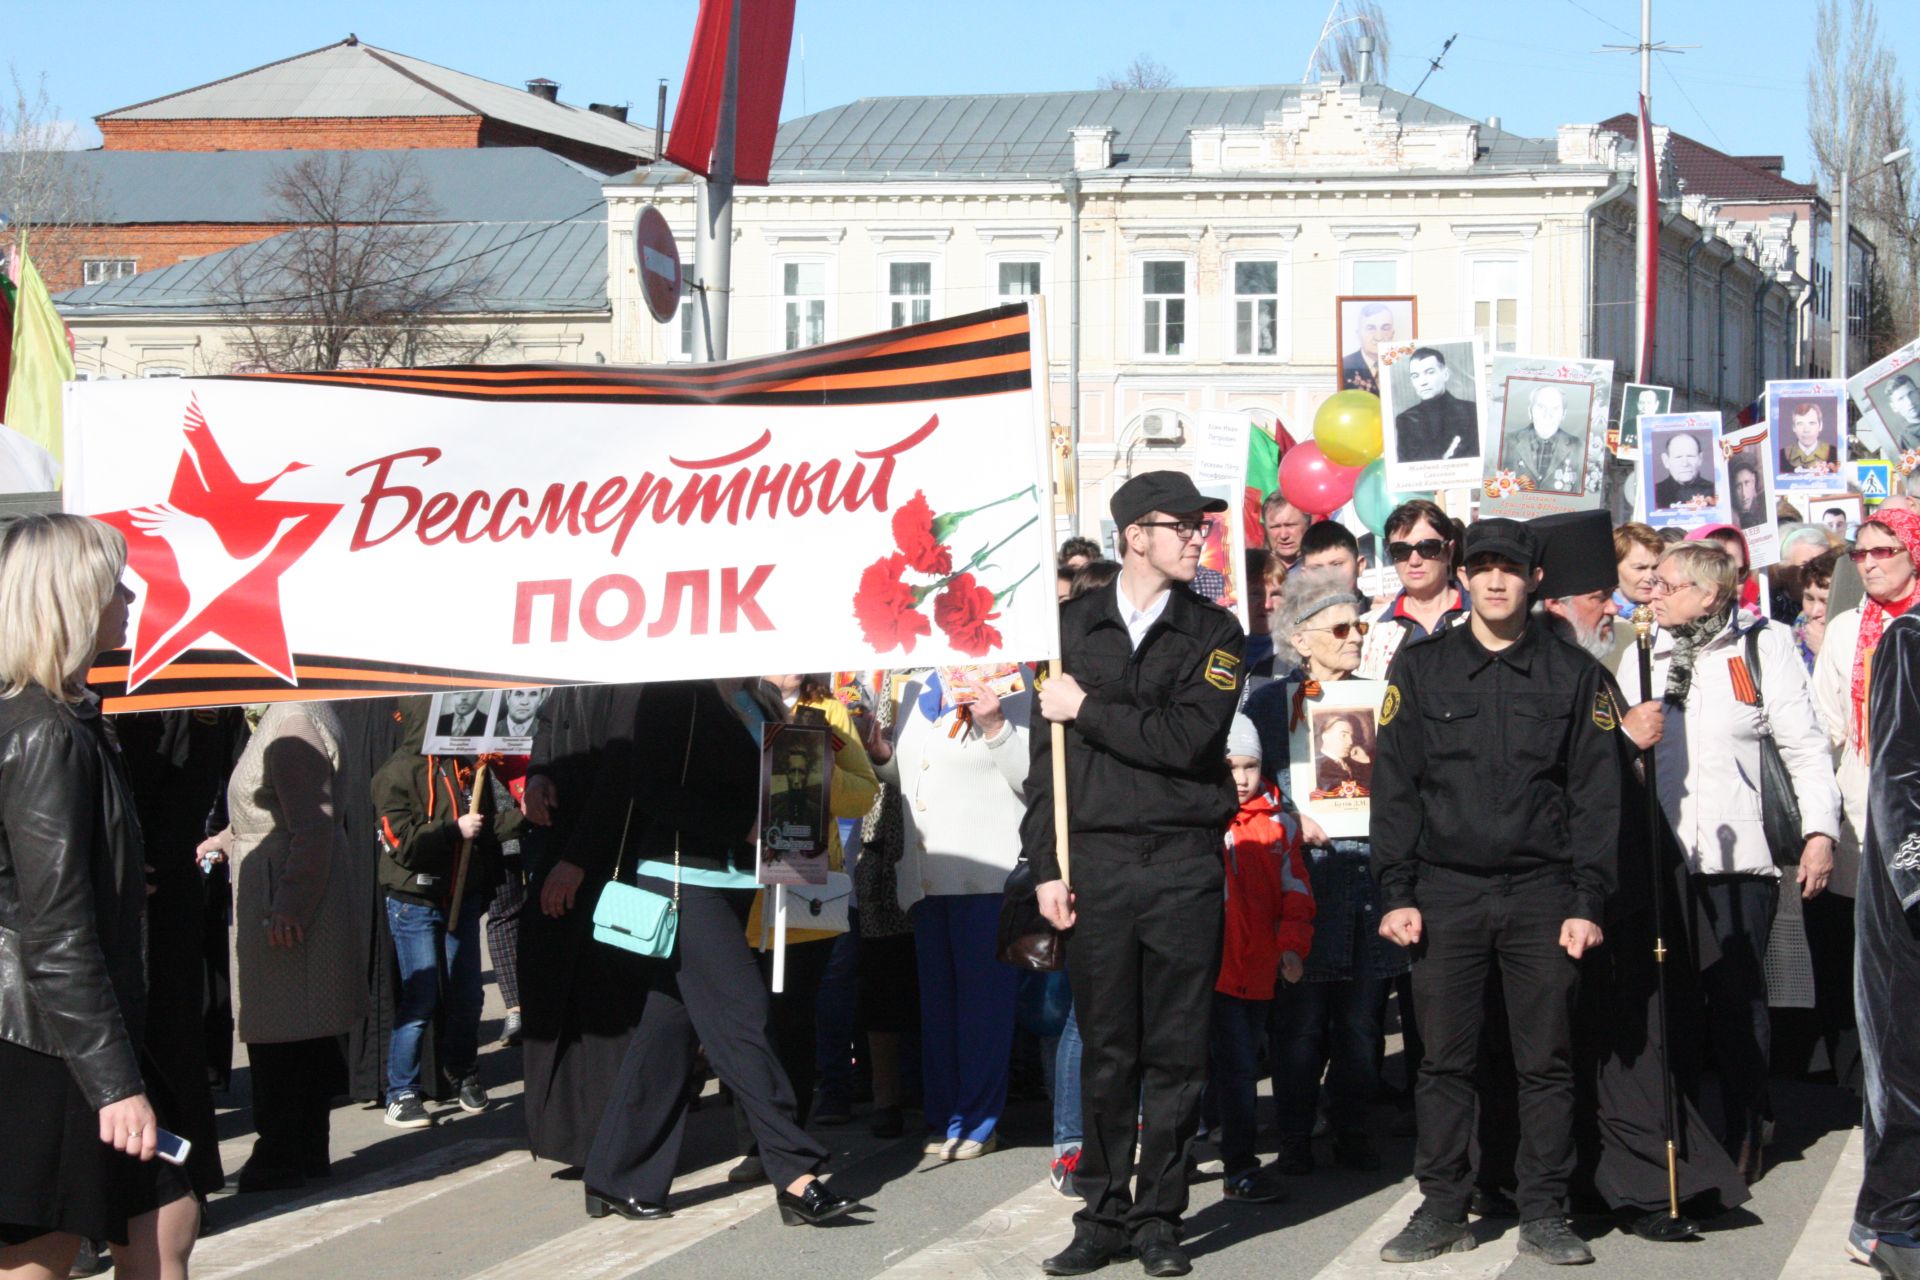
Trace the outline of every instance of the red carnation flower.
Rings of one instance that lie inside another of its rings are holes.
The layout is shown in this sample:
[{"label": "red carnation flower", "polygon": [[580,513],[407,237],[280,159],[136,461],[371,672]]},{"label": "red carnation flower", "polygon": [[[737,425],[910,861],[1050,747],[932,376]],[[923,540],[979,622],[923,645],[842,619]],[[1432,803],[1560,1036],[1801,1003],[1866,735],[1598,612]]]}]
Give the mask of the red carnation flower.
[{"label": "red carnation flower", "polygon": [[923,491],[916,491],[913,497],[899,508],[892,517],[892,529],[899,549],[910,566],[917,572],[944,576],[952,571],[952,553],[935,531],[935,517]]},{"label": "red carnation flower", "polygon": [[956,649],[971,656],[979,657],[1000,646],[1003,639],[999,631],[987,624],[1001,615],[994,611],[995,597],[992,591],[979,585],[971,573],[962,573],[954,578],[950,585],[934,599],[934,619]]},{"label": "red carnation flower", "polygon": [[915,593],[900,580],[908,562],[904,555],[894,554],[875,562],[863,572],[859,588],[853,599],[854,613],[868,643],[881,652],[898,646],[910,654],[918,636],[930,634],[931,628],[924,616],[917,612]]}]

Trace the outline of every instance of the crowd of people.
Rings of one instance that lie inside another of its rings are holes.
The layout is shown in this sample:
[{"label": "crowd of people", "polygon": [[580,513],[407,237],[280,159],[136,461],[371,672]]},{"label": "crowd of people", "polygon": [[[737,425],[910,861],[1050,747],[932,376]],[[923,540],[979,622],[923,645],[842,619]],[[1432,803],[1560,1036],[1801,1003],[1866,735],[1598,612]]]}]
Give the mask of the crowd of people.
[{"label": "crowd of people", "polygon": [[[1788,523],[1763,574],[1736,526],[1662,532],[1595,512],[1466,524],[1430,500],[1404,501],[1372,536],[1268,498],[1243,577],[1248,625],[1193,590],[1202,542],[1226,508],[1176,472],[1142,473],[1113,494],[1114,547],[1075,537],[1061,548],[1059,668],[960,666],[558,689],[539,707],[530,758],[428,755],[428,698],[102,716],[85,673],[124,640],[129,603],[120,535],[79,516],[24,516],[0,531],[0,1085],[0,1274],[63,1277],[89,1244],[129,1277],[184,1277],[207,1197],[224,1184],[213,1114],[245,1044],[256,1139],[235,1191],[287,1191],[330,1176],[330,1112],[342,1097],[378,1103],[395,1129],[431,1127],[430,1101],[488,1110],[479,1068],[484,936],[524,1074],[529,1149],[576,1172],[590,1217],[667,1218],[688,1113],[710,1072],[733,1107],[739,1184],[768,1183],[786,1224],[819,1224],[864,1208],[832,1188],[817,1127],[849,1124],[858,1097],[876,1138],[924,1132],[929,1161],[992,1156],[1022,1063],[1051,1095],[1053,1185],[1083,1205],[1047,1274],[1082,1275],[1129,1256],[1157,1277],[1190,1270],[1181,1230],[1203,1137],[1216,1148],[1227,1202],[1272,1203],[1322,1161],[1377,1172],[1383,1138],[1412,1136],[1422,1204],[1381,1257],[1411,1263],[1474,1247],[1469,1216],[1516,1217],[1521,1251],[1557,1265],[1593,1259],[1571,1214],[1593,1208],[1650,1241],[1686,1239],[1767,1173],[1775,1077],[1819,1072],[1865,1097],[1869,1170],[1845,1249],[1892,1276],[1920,1276],[1920,1115],[1893,1009],[1920,971],[1903,918],[1920,860],[1886,828],[1913,766],[1897,691],[1919,676],[1880,654],[1920,653],[1903,618],[1920,593],[1920,515],[1912,498],[1891,497],[1852,534]],[[847,884],[846,928],[793,919],[776,984],[767,892],[756,880],[763,728],[801,720],[827,727],[826,862]],[[671,897],[678,932],[659,959],[596,942],[595,905],[612,882]],[[1055,930],[1062,969],[1020,971],[1002,960],[1017,893]],[[1365,803],[1365,829],[1330,836],[1311,811],[1320,799]],[[1769,999],[1783,972],[1812,987],[1811,1010]],[[1271,1160],[1262,1164],[1261,1080],[1271,1081]],[[1365,708],[1339,689],[1378,681]]]}]

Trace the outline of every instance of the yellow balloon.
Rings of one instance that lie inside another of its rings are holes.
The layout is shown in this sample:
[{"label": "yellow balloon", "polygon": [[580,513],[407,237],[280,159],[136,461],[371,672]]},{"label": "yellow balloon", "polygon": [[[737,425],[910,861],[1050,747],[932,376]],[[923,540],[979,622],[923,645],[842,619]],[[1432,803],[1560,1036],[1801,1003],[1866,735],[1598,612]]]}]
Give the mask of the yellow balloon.
[{"label": "yellow balloon", "polygon": [[1375,394],[1358,390],[1348,390],[1334,394],[1319,407],[1314,420],[1314,439],[1328,459],[1340,465],[1351,467],[1363,466],[1380,457],[1383,449],[1380,402]]}]

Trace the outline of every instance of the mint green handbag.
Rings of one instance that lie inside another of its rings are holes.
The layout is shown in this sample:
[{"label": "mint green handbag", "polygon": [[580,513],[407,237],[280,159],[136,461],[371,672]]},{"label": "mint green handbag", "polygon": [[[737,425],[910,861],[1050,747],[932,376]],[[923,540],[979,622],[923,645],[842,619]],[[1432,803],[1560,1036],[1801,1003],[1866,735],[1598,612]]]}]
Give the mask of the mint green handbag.
[{"label": "mint green handbag", "polygon": [[[673,892],[670,896],[623,882],[621,876],[634,805],[630,799],[612,879],[603,886],[592,916],[594,940],[645,957],[665,959],[673,954],[677,938],[680,903],[680,836],[675,831]],[[684,789],[692,749],[694,718],[690,719],[681,783]]]}]

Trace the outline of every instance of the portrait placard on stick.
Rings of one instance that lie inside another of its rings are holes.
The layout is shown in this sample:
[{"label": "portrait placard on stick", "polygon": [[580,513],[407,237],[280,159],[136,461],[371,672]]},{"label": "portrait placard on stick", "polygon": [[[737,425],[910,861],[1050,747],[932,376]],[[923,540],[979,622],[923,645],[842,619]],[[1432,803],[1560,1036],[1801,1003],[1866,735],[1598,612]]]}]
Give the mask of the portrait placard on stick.
[{"label": "portrait placard on stick", "polygon": [[1765,460],[1772,436],[1765,422],[1746,427],[1730,426],[1720,437],[1719,450],[1727,473],[1727,503],[1731,521],[1747,540],[1750,569],[1758,570],[1769,567],[1779,561],[1779,535],[1771,476]]},{"label": "portrait placard on stick", "polygon": [[1630,383],[1624,387],[1619,429],[1614,444],[1615,455],[1624,460],[1637,461],[1641,459],[1639,422],[1642,417],[1666,414],[1670,411],[1673,392],[1670,387]]},{"label": "portrait placard on stick", "polygon": [[1487,435],[1481,515],[1526,519],[1541,515],[1597,508],[1602,502],[1612,374],[1612,361],[1496,354],[1490,362],[1485,423]]},{"label": "portrait placard on stick", "polygon": [[1640,519],[1656,529],[1672,527],[1686,529],[1731,522],[1726,493],[1726,464],[1718,446],[1722,415],[1716,412],[1644,416],[1639,421],[1643,455],[1639,473],[1641,484]]},{"label": "portrait placard on stick", "polygon": [[1773,435],[1771,456],[1777,492],[1793,494],[1823,494],[1843,490],[1847,458],[1842,385],[1834,380],[1768,381],[1764,398]]},{"label": "portrait placard on stick", "polygon": [[1482,474],[1481,449],[1484,402],[1478,339],[1398,343],[1381,349],[1382,436],[1386,486],[1389,494],[1424,493],[1480,483]]},{"label": "portrait placard on stick", "polygon": [[1920,339],[1913,340],[1851,377],[1846,386],[1862,416],[1858,428],[1859,444],[1881,458],[1893,462],[1902,476],[1920,468]]},{"label": "portrait placard on stick", "polygon": [[760,839],[755,878],[763,885],[822,885],[827,882],[829,850],[828,835],[832,758],[828,727],[822,723],[780,722],[763,725],[760,785]]},{"label": "portrait placard on stick", "polygon": [[1408,295],[1349,295],[1336,298],[1336,343],[1341,355],[1338,389],[1383,394],[1383,352],[1390,344],[1409,342],[1417,336],[1417,299]]}]

